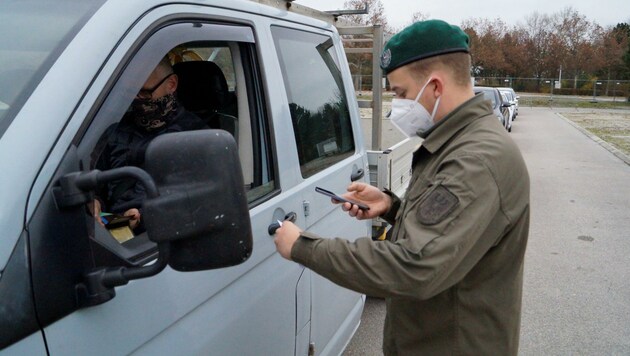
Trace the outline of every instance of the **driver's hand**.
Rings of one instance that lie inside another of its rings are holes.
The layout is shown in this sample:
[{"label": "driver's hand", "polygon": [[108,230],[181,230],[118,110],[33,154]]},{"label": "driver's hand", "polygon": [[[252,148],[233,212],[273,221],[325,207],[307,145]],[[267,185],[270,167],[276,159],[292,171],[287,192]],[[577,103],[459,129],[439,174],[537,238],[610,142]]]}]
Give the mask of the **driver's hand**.
[{"label": "driver's hand", "polygon": [[135,229],[139,224],[140,222],[140,218],[141,214],[137,208],[133,208],[128,210],[122,215],[126,216],[130,216],[131,220],[129,221],[131,229]]},{"label": "driver's hand", "polygon": [[96,222],[102,226],[106,226],[105,225],[102,220],[100,214],[102,210],[101,205],[99,200],[95,199],[89,204],[88,203],[88,208]]}]

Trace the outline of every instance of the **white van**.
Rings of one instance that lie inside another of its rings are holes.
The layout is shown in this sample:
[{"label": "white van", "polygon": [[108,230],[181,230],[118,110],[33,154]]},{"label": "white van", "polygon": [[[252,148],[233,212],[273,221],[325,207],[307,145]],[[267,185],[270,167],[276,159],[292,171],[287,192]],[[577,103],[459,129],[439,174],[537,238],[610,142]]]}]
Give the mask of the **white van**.
[{"label": "white van", "polygon": [[[332,25],[254,2],[213,0],[174,2],[166,0],[25,0],[0,2],[0,294],[0,353],[12,355],[112,355],[135,354],[166,355],[340,355],[358,326],[365,297],[339,287],[299,265],[282,259],[276,252],[272,234],[277,220],[294,219],[298,225],[321,235],[354,238],[370,235],[370,222],[350,219],[326,197],[315,192],[316,185],[341,194],[352,180],[367,181],[368,162],[359,127],[359,113],[340,37]],[[180,81],[179,96],[182,103],[203,118],[211,129],[167,134],[154,139],[146,152],[144,168],[127,167],[104,171],[94,170],[98,140],[107,128],[118,123],[156,64],[168,54]],[[99,188],[113,180],[130,177],[139,181],[148,191],[143,214],[146,231],[127,240],[118,239],[92,218],[89,206]]]}]

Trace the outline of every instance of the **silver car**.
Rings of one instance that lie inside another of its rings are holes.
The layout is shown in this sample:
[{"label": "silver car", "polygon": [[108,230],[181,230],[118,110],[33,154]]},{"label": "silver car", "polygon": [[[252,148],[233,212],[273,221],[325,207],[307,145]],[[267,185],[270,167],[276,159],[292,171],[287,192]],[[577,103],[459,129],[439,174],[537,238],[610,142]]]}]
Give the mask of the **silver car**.
[{"label": "silver car", "polygon": [[507,112],[506,129],[510,132],[511,132],[513,117],[514,119],[515,109],[515,105],[511,99],[511,95],[507,92],[499,90],[501,96],[504,104],[507,104]]},{"label": "silver car", "polygon": [[515,120],[518,115],[518,108],[519,104],[518,101],[520,97],[518,96],[512,88],[498,88],[500,92],[505,93],[507,94],[511,104],[513,107],[513,111],[512,120]]},{"label": "silver car", "polygon": [[502,96],[498,89],[493,87],[485,87],[477,86],[473,88],[475,94],[483,93],[485,99],[489,101],[493,109],[495,115],[499,121],[506,130],[511,131],[511,121],[509,112],[508,108],[511,106],[509,102],[505,101]]}]

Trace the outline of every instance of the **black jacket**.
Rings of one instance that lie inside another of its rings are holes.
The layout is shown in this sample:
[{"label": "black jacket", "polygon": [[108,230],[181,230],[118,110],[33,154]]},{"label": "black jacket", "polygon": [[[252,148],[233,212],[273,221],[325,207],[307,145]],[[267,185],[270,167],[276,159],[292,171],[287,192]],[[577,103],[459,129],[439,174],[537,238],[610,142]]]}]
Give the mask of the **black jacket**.
[{"label": "black jacket", "polygon": [[[125,116],[120,122],[112,125],[106,130],[99,140],[95,149],[96,162],[94,168],[103,171],[125,166],[135,166],[143,169],[145,152],[149,143],[156,137],[161,134],[209,128],[200,118],[180,107],[174,120],[162,129],[150,132],[145,131],[137,127],[134,123],[133,118]],[[102,206],[102,211],[120,214],[132,208],[141,208],[146,195],[144,187],[138,182],[132,179],[124,179],[109,183],[106,188],[101,189],[97,194]]]}]

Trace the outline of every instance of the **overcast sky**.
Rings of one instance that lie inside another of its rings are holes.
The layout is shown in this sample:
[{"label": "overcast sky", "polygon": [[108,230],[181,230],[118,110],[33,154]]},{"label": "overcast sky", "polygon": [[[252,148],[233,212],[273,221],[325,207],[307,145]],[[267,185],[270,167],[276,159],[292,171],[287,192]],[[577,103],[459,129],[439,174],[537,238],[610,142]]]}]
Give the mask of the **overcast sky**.
[{"label": "overcast sky", "polygon": [[[380,0],[384,7],[389,24],[395,27],[403,27],[409,24],[413,13],[420,11],[432,18],[441,19],[453,24],[461,25],[462,21],[471,18],[501,19],[508,25],[524,24],[526,16],[536,12],[549,15],[558,12],[566,7],[571,6],[590,21],[594,21],[604,27],[613,26],[621,22],[630,22],[630,0],[512,0],[508,1],[490,0],[473,1],[465,0],[420,1],[415,0]],[[296,0],[297,3],[320,10],[334,10],[343,9],[344,0]]]}]

